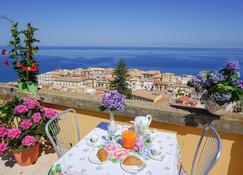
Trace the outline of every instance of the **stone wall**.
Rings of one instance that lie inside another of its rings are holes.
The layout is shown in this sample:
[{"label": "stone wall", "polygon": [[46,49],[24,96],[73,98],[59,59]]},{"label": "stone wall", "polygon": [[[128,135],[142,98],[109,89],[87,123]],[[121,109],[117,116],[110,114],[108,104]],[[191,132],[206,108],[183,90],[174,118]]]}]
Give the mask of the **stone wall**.
[{"label": "stone wall", "polygon": [[[153,120],[155,121],[174,124],[179,125],[184,125],[196,127],[202,127],[206,124],[211,124],[219,131],[233,133],[243,134],[243,115],[238,113],[229,113],[225,115],[220,117],[211,115],[205,110],[201,109],[181,109],[169,106],[160,105],[149,102],[136,101],[132,100],[126,100],[126,107],[124,111],[117,114],[124,116],[128,116],[135,117],[135,116],[151,114],[153,116]],[[17,95],[24,97],[34,97],[38,99],[42,99],[46,103],[65,106],[82,109],[94,111],[99,111],[99,106],[101,105],[101,101],[98,97],[89,95],[81,94],[52,91],[48,91],[40,90],[37,94],[33,95],[18,92],[17,88],[5,85],[0,85],[0,99],[4,99],[8,96],[12,96]]]}]

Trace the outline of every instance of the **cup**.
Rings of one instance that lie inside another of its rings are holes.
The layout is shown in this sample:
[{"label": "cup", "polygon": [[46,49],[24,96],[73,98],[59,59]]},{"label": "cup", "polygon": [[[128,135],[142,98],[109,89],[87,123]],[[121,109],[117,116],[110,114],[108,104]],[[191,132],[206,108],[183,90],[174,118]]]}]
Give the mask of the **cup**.
[{"label": "cup", "polygon": [[144,141],[149,144],[153,144],[153,143],[155,139],[155,134],[151,132],[147,132],[143,137],[144,137]]},{"label": "cup", "polygon": [[155,146],[151,148],[151,152],[153,155],[158,156],[161,154],[162,150],[158,147],[155,147]]},{"label": "cup", "polygon": [[98,135],[92,135],[90,138],[90,142],[92,143],[96,143],[98,141],[99,137]]},{"label": "cup", "polygon": [[124,148],[131,149],[135,146],[137,138],[137,135],[135,131],[133,130],[126,130],[122,132],[122,145]]}]

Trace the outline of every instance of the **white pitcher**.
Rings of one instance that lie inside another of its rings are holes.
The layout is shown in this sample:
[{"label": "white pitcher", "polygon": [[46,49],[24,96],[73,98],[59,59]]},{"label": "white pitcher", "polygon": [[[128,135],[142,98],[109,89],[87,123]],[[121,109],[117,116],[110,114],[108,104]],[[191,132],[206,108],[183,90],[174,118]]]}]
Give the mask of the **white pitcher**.
[{"label": "white pitcher", "polygon": [[134,121],[130,121],[133,123],[136,130],[139,134],[145,134],[149,127],[152,121],[152,116],[150,115],[146,115],[148,116],[137,116]]}]

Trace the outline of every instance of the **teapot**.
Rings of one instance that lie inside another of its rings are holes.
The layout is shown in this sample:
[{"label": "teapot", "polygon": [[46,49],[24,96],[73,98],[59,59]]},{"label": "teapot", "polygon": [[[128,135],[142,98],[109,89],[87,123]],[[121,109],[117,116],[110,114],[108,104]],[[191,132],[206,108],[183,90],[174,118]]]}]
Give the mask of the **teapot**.
[{"label": "teapot", "polygon": [[150,115],[146,115],[148,116],[137,116],[134,121],[131,121],[134,125],[136,131],[140,134],[146,134],[144,133],[148,130],[150,123],[151,125],[152,120],[152,116]]}]

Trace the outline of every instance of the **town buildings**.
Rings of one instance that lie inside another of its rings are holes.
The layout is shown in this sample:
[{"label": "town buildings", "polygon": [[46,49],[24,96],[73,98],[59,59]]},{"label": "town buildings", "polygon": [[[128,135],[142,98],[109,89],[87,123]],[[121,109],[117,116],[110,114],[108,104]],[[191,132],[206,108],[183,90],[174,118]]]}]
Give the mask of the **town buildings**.
[{"label": "town buildings", "polygon": [[[137,69],[129,69],[128,73],[129,77],[127,81],[130,89],[132,90],[132,99],[136,100],[153,102],[158,103],[168,103],[168,98],[175,99],[185,96],[189,97],[193,90],[186,85],[188,81],[192,79],[193,75],[176,75],[172,73],[162,73],[158,70],[150,70],[146,71]],[[38,79],[40,86],[49,88],[49,89],[62,91],[71,92],[87,93],[97,95],[101,95],[106,91],[110,89],[110,83],[114,78],[113,68],[105,68],[89,67],[91,68],[84,69],[80,68],[71,70],[64,69],[60,69],[53,71],[44,73],[39,75]]]}]

